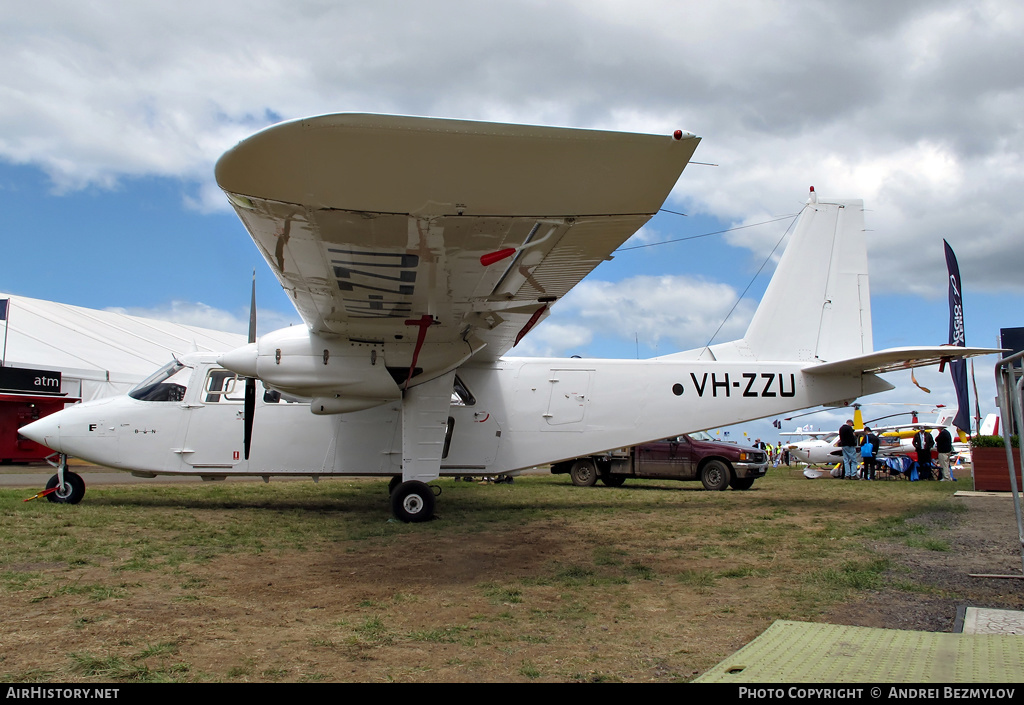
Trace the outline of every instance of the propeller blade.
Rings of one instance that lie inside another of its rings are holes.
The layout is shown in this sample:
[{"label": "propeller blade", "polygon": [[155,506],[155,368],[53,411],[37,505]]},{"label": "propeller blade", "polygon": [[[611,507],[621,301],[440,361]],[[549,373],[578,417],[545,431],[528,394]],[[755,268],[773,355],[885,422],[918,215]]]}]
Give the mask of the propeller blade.
[{"label": "propeller blade", "polygon": [[[247,461],[250,456],[251,443],[255,409],[256,393],[256,379],[247,377],[245,382],[244,397],[244,416],[243,421],[244,425],[243,438],[244,457]],[[256,342],[256,287],[255,270],[253,270],[248,341],[251,344]]]},{"label": "propeller blade", "polygon": [[253,271],[251,296],[250,315],[248,334],[248,343],[256,343],[256,293],[255,268]]},{"label": "propeller blade", "polygon": [[246,378],[244,394],[244,430],[243,437],[244,456],[247,461],[250,455],[251,442],[256,398],[256,380],[253,378]]}]

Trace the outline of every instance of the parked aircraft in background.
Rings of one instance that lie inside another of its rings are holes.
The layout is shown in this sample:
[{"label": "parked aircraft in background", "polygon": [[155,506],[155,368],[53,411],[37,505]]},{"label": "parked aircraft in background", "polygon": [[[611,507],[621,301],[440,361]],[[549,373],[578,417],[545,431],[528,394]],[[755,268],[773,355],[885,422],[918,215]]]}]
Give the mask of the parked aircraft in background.
[{"label": "parked aircraft in background", "polygon": [[785,442],[783,444],[784,449],[789,451],[792,460],[799,463],[816,464],[833,463],[842,459],[842,452],[838,445],[838,431],[822,432],[794,432],[780,433],[779,436],[793,436],[810,437],[805,440]]},{"label": "parked aircraft in background", "polygon": [[[934,435],[940,428],[947,428],[954,439],[958,439],[958,430],[951,424],[957,410],[955,407],[939,409],[935,422],[916,422],[884,426],[868,425],[879,438],[880,444],[879,455],[900,455],[916,453],[912,441],[915,434],[922,429],[930,430]],[[778,434],[788,436],[812,435],[816,437],[806,440],[786,443],[785,447],[796,461],[812,465],[833,464],[842,460],[842,451],[839,447],[838,431],[820,432],[801,432],[797,431]],[[988,414],[982,427],[982,434],[986,436],[985,429],[991,430],[998,421],[998,414]],[[969,451],[969,445],[964,439],[954,440],[954,452],[961,453]],[[859,426],[855,418],[855,428],[859,435],[865,426],[862,421]]]},{"label": "parked aircraft in background", "polygon": [[[862,201],[820,201],[813,191],[744,339],[648,360],[517,358],[505,356],[569,290],[658,211],[700,140],[686,131],[663,136],[347,113],[288,122],[261,131],[226,153],[216,165],[217,180],[307,325],[264,334],[248,345],[220,356],[194,354],[173,361],[127,396],[73,407],[23,428],[21,433],[63,453],[140,474],[247,475],[380,475],[393,477],[392,510],[404,521],[424,521],[434,516],[435,490],[426,484],[442,475],[499,474],[690,432],[820,405],[847,405],[857,397],[893,388],[877,374],[993,351],[929,345],[873,352]],[[78,502],[84,490],[81,479],[62,469],[54,479],[54,501]],[[794,320],[805,324],[781,337],[777,332]]]},{"label": "parked aircraft in background", "polygon": [[978,435],[1000,435],[1000,418],[999,414],[992,413],[987,415],[980,426]]}]

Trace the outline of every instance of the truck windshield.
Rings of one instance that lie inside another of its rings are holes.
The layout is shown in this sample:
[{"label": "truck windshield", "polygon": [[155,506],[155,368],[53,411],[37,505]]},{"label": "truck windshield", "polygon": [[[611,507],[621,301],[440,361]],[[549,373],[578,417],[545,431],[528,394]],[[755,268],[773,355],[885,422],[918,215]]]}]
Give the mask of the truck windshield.
[{"label": "truck windshield", "polygon": [[131,390],[128,395],[136,400],[158,402],[179,402],[184,399],[187,383],[191,370],[175,360],[163,367]]}]

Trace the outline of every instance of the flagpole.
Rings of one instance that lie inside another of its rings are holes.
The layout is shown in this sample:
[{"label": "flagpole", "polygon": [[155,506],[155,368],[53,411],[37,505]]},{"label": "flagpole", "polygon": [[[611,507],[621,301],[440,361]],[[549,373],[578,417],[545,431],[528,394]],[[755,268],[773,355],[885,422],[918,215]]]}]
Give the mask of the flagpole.
[{"label": "flagpole", "polygon": [[974,392],[975,406],[975,430],[977,434],[980,434],[981,417],[980,414],[980,405],[974,367],[973,357],[970,361],[970,371],[972,384]]}]

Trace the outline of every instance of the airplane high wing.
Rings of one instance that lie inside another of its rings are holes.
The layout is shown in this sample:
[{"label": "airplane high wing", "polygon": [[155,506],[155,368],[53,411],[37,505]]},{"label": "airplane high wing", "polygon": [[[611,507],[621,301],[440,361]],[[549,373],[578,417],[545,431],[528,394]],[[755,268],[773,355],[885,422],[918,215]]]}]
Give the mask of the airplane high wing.
[{"label": "airplane high wing", "polygon": [[288,347],[307,343],[262,337],[254,369],[243,360],[224,359],[231,369],[245,369],[277,388],[312,397],[332,396],[331,411],[369,407],[400,396],[401,387],[429,381],[471,358],[497,360],[548,313],[549,308],[656,213],[695,150],[700,138],[681,131],[665,136],[346,113],[287,122],[255,134],[225,154],[216,165],[216,178],[314,336],[343,343],[324,362],[345,359],[336,379],[300,379],[288,368],[295,354],[321,356],[322,344],[299,351]]},{"label": "airplane high wing", "polygon": [[[995,351],[977,348],[919,348],[873,352],[862,201],[818,199],[813,190],[744,339],[646,360],[520,358],[505,356],[561,297],[658,211],[700,141],[688,131],[665,136],[373,115],[333,115],[283,123],[249,137],[223,156],[215,168],[219,183],[306,324],[251,337],[249,345],[220,355],[189,354],[168,364],[125,397],[72,407],[20,429],[23,435],[66,454],[151,477],[160,474],[194,474],[213,480],[232,475],[364,475],[392,477],[392,512],[406,522],[434,517],[434,480],[443,475],[499,475],[710,428],[822,405],[843,406],[862,396],[893,388],[877,372]],[[78,502],[85,486],[61,468],[53,480],[52,501]]]}]

